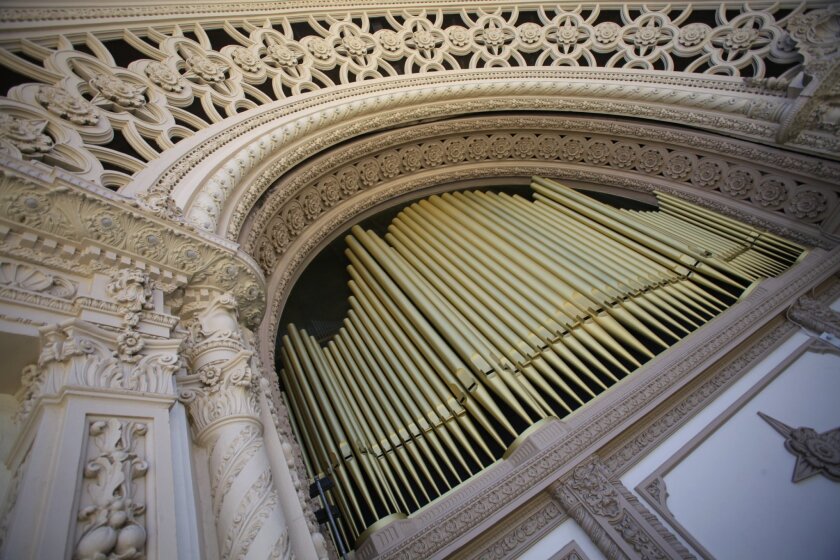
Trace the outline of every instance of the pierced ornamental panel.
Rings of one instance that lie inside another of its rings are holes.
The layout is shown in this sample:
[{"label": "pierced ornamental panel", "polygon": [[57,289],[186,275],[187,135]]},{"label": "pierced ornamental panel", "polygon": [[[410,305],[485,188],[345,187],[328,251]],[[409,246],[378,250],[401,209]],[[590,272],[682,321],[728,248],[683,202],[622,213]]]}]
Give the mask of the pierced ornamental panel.
[{"label": "pierced ornamental panel", "polygon": [[90,33],[71,40],[64,36],[7,41],[0,51],[0,63],[10,71],[6,97],[0,98],[0,150],[17,158],[41,161],[117,189],[159,154],[210,125],[264,104],[346,84],[421,73],[518,67],[578,67],[782,80],[782,84],[798,72],[801,57],[785,26],[804,8],[754,10],[746,5],[709,8],[670,5],[659,10],[588,6],[567,11],[554,5],[525,10],[482,9],[395,11],[373,16],[358,12],[318,16],[264,16],[212,22],[122,29],[116,39],[114,30]]}]

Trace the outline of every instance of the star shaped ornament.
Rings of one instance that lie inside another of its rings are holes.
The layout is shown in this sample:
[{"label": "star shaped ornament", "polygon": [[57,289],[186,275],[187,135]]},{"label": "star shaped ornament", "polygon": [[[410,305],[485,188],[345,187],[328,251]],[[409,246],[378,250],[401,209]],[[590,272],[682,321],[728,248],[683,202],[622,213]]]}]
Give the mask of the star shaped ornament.
[{"label": "star shaped ornament", "polygon": [[795,483],[817,474],[821,474],[834,481],[840,482],[840,427],[818,434],[814,429],[806,427],[793,428],[759,411],[758,415],[774,428],[778,432],[785,437],[785,448],[797,457],[792,479]]}]

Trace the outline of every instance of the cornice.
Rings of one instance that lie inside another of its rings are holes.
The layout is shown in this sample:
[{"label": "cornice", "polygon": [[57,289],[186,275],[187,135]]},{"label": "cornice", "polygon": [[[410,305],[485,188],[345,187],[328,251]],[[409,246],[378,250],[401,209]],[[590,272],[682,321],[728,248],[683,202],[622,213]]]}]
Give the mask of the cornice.
[{"label": "cornice", "polygon": [[[2,161],[2,176],[0,180],[0,221],[4,230],[3,253],[22,260],[86,274],[96,271],[106,272],[132,267],[147,271],[157,286],[167,292],[186,285],[235,291],[240,303],[240,315],[253,325],[263,316],[264,281],[258,266],[233,243],[211,241],[207,235],[148,214],[128,204],[124,198],[103,189],[65,180],[60,173],[47,175],[28,172],[26,163]],[[153,317],[153,322],[169,321]]]},{"label": "cornice", "polygon": [[[67,2],[53,0],[26,5],[9,3],[0,16],[0,22],[37,23],[84,23],[95,21],[127,22],[152,18],[204,20],[225,17],[289,15],[300,15],[323,12],[382,14],[397,8],[441,9],[447,11],[457,11],[466,6],[489,8],[502,5],[482,0],[440,1],[402,0],[397,4],[366,0],[351,2],[343,0],[296,1],[282,2],[250,1],[228,2],[187,2],[167,4],[145,2],[134,0],[115,5],[108,2],[91,2],[69,6]],[[626,6],[626,2],[585,2],[578,4],[585,9],[596,6]],[[690,3],[699,7],[718,7],[720,3],[709,0],[699,0]],[[831,0],[808,0],[807,5],[814,8],[832,5]],[[516,6],[521,9],[539,7],[543,2],[519,2]],[[802,3],[788,0],[780,3],[782,7],[796,7]]]}]

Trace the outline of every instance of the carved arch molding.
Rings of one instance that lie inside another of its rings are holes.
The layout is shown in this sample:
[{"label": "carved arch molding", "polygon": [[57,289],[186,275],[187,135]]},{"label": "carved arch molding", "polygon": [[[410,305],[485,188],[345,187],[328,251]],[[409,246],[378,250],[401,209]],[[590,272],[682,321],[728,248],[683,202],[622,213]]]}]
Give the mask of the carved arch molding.
[{"label": "carved arch molding", "polygon": [[401,127],[363,136],[315,153],[279,176],[272,172],[288,155],[283,150],[265,157],[264,174],[252,177],[244,198],[262,193],[243,218],[235,215],[243,203],[241,198],[229,223],[242,223],[237,236],[243,250],[256,260],[266,277],[266,314],[260,328],[261,349],[266,363],[273,363],[273,346],[281,311],[297,277],[316,254],[351,225],[380,210],[419,196],[488,183],[527,184],[532,175],[548,176],[577,185],[644,199],[656,191],[670,193],[811,246],[832,247],[840,217],[839,165],[816,158],[667,124],[644,123],[609,117],[573,116],[548,111],[470,115]]}]

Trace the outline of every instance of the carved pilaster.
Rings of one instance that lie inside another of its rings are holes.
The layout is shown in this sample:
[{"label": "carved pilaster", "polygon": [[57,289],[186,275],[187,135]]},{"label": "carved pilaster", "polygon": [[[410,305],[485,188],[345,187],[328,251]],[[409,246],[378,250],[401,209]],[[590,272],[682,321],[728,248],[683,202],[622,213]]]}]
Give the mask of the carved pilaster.
[{"label": "carved pilaster", "polygon": [[191,373],[179,379],[180,400],[187,405],[196,441],[208,450],[212,511],[215,518],[220,557],[225,559],[250,557],[287,558],[291,556],[286,525],[263,440],[263,428],[259,418],[258,385],[250,365],[252,351],[246,347],[238,322],[235,299],[230,293],[212,296],[208,304],[199,306],[200,311],[184,324],[189,333],[184,353]]},{"label": "carved pilaster", "polygon": [[143,482],[150,465],[145,460],[145,437],[148,426],[144,423],[111,418],[104,420],[98,419],[90,422],[88,428],[90,437],[78,516],[77,535],[74,558],[78,560],[100,560],[104,559],[137,560],[144,558],[147,533],[145,527],[145,486]]},{"label": "carved pilaster", "polygon": [[620,482],[609,480],[602,462],[597,457],[575,468],[570,475],[554,488],[554,494],[566,511],[590,537],[608,559],[639,558],[643,560],[663,560],[667,558],[695,558]]}]

